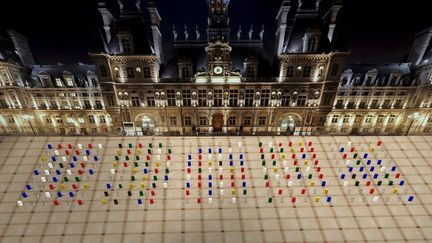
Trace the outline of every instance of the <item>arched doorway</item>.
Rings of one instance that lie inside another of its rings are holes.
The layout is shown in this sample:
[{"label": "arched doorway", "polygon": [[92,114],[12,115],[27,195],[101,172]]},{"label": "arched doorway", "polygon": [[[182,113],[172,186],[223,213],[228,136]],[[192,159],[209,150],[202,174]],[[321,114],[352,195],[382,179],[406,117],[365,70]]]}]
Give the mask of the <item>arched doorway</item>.
[{"label": "arched doorway", "polygon": [[136,120],[137,130],[143,134],[141,135],[151,135],[155,133],[156,132],[156,128],[154,120],[149,116],[145,114],[143,114],[138,116],[137,116]]},{"label": "arched doorway", "polygon": [[283,133],[294,134],[296,127],[301,126],[301,121],[297,115],[291,114],[290,114],[283,116],[281,119],[279,128],[281,133]]},{"label": "arched doorway", "polygon": [[215,113],[213,116],[212,123],[213,127],[213,131],[215,132],[219,132],[222,131],[223,123],[223,115],[220,113]]}]

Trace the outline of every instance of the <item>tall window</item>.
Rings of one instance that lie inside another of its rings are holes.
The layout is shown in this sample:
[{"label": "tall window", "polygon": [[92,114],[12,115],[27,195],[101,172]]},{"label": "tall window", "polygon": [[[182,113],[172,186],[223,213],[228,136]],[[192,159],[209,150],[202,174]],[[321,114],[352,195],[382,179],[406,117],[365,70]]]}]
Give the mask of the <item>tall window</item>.
[{"label": "tall window", "polygon": [[371,107],[373,108],[377,108],[378,106],[378,100],[372,100]]},{"label": "tall window", "polygon": [[184,78],[190,78],[191,76],[191,71],[189,67],[182,67],[181,71],[183,79]]},{"label": "tall window", "polygon": [[238,90],[230,90],[229,95],[229,106],[232,107],[233,107],[237,106],[238,98]]},{"label": "tall window", "polygon": [[175,90],[167,90],[167,98],[168,106],[176,106],[176,103]]},{"label": "tall window", "polygon": [[100,117],[99,115],[100,123],[105,124],[106,123],[106,119],[105,116],[101,115]]},{"label": "tall window", "polygon": [[185,116],[184,119],[184,125],[187,126],[191,126],[192,124],[192,117],[190,116]]},{"label": "tall window", "polygon": [[206,106],[206,90],[198,90],[198,105],[201,106]]},{"label": "tall window", "polygon": [[207,117],[203,116],[200,116],[199,119],[199,125],[202,126],[206,126],[207,124]]},{"label": "tall window", "polygon": [[304,69],[303,73],[303,77],[310,77],[311,75],[311,66],[306,66]]},{"label": "tall window", "polygon": [[246,68],[245,75],[246,73],[246,77],[254,77],[255,75],[255,68],[253,66],[249,66],[249,64]]},{"label": "tall window", "polygon": [[70,87],[74,85],[73,82],[72,78],[71,77],[67,77],[65,78],[66,84],[66,85]]},{"label": "tall window", "polygon": [[102,77],[107,77],[108,75],[106,66],[102,65],[98,68],[100,68],[100,72]]},{"label": "tall window", "polygon": [[331,120],[332,123],[337,123],[338,121],[339,116],[338,115],[334,115],[332,118],[332,122]]},{"label": "tall window", "polygon": [[134,69],[129,67],[125,70],[127,70],[127,77],[130,78],[135,78],[135,76]]},{"label": "tall window", "polygon": [[154,107],[155,105],[155,98],[152,94],[148,94],[146,98],[147,102],[147,106],[150,107]]},{"label": "tall window", "polygon": [[95,123],[95,117],[93,115],[89,115],[89,122],[91,123]]},{"label": "tall window", "polygon": [[126,39],[122,39],[121,42],[122,47],[123,51],[123,53],[126,53],[127,54],[132,52],[132,45],[130,40],[125,38]]},{"label": "tall window", "polygon": [[137,96],[132,96],[131,98],[132,106],[135,107],[139,107],[141,102],[140,101],[139,97]]},{"label": "tall window", "polygon": [[250,116],[246,116],[245,118],[244,116],[243,125],[246,126],[251,126],[252,121],[252,117]]},{"label": "tall window", "polygon": [[170,117],[170,125],[172,126],[176,126],[177,124],[177,117]]},{"label": "tall window", "polygon": [[372,115],[368,115],[365,120],[365,123],[371,123],[373,115],[372,117]]},{"label": "tall window", "polygon": [[307,45],[307,52],[313,52],[315,50],[316,42],[317,42],[316,38],[312,37],[313,38],[309,38]]},{"label": "tall window", "polygon": [[143,68],[143,77],[146,78],[151,78],[151,68],[147,66]]},{"label": "tall window", "polygon": [[222,105],[222,99],[223,101],[222,94],[222,90],[214,90],[214,106],[217,107],[221,107]]},{"label": "tall window", "polygon": [[341,99],[338,99],[336,104],[336,108],[338,109],[342,109],[343,107],[343,103],[345,102]]},{"label": "tall window", "polygon": [[259,125],[262,126],[266,125],[266,117],[264,116],[260,116],[258,122]]},{"label": "tall window", "polygon": [[184,90],[182,91],[183,101],[183,106],[191,106],[191,91],[189,90]]},{"label": "tall window", "polygon": [[293,77],[294,73],[294,67],[292,66],[288,66],[287,69],[287,77]]},{"label": "tall window", "polygon": [[230,116],[228,120],[228,124],[231,126],[235,126],[236,124],[236,117],[234,116]]},{"label": "tall window", "polygon": [[62,87],[63,85],[62,80],[59,78],[55,78],[56,84],[58,87]]},{"label": "tall window", "polygon": [[390,124],[394,123],[395,119],[396,119],[396,115],[390,115],[390,116],[388,120],[389,125]]},{"label": "tall window", "polygon": [[101,100],[97,100],[96,99],[95,104],[96,109],[102,109],[102,104]]},{"label": "tall window", "polygon": [[111,95],[107,95],[109,96],[106,96],[108,104],[108,106],[114,106],[114,97]]},{"label": "tall window", "polygon": [[91,104],[89,100],[84,100],[84,108],[87,109],[91,109]]},{"label": "tall window", "polygon": [[394,108],[401,108],[402,106],[402,102],[404,101],[399,99],[395,101]]},{"label": "tall window", "polygon": [[267,106],[269,105],[270,91],[271,90],[262,90],[261,95],[260,106]]},{"label": "tall window", "polygon": [[282,106],[290,106],[290,96],[289,92],[285,92],[282,97]]},{"label": "tall window", "polygon": [[253,107],[254,94],[254,90],[252,89],[247,89],[245,93],[245,106],[251,107],[252,105]]},{"label": "tall window", "polygon": [[306,96],[302,96],[304,95],[300,96],[299,95],[297,102],[297,106],[305,106],[306,98]]}]

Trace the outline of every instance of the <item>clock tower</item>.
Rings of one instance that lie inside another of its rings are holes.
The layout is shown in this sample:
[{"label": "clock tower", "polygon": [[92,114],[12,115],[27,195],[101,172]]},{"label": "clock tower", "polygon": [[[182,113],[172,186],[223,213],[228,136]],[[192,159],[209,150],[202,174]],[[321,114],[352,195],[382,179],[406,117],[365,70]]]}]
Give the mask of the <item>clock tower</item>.
[{"label": "clock tower", "polygon": [[227,42],[222,42],[220,39],[214,42],[210,42],[206,49],[207,55],[206,68],[206,72],[208,76],[229,76],[232,70],[230,56],[231,48]]}]

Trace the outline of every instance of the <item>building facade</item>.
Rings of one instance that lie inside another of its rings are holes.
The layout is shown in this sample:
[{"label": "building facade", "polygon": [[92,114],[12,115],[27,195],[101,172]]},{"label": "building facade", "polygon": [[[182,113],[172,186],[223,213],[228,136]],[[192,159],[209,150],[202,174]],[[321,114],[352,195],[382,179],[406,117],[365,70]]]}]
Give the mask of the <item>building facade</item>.
[{"label": "building facade", "polygon": [[429,110],[431,103],[432,72],[430,63],[432,31],[427,30],[417,35],[407,63],[345,66],[349,54],[338,35],[338,16],[343,4],[339,0],[319,1],[283,1],[276,17],[276,33],[271,33],[274,51],[269,51],[265,44],[265,26],[232,29],[229,20],[229,0],[212,0],[208,2],[209,15],[207,23],[198,23],[194,26],[173,26],[172,34],[165,41],[160,31],[162,20],[155,4],[150,2],[145,6],[136,0],[123,0],[114,5],[98,3],[100,19],[99,37],[95,48],[90,54],[95,65],[35,65],[27,40],[16,32],[8,31],[8,38],[0,38],[0,132],[4,134],[28,133],[41,134],[90,135],[214,134],[234,134],[317,135],[321,134],[350,135],[372,134],[395,135],[432,133],[432,114]]}]

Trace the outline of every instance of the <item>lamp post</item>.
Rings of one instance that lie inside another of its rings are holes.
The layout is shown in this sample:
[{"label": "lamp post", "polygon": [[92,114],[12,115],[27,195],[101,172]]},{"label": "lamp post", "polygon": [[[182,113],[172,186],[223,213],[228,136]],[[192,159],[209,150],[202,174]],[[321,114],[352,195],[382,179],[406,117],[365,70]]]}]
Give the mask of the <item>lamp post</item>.
[{"label": "lamp post", "polygon": [[414,120],[418,119],[419,117],[420,119],[420,113],[418,112],[416,112],[408,116],[408,118],[411,119],[411,122],[409,126],[405,135],[408,136],[410,130],[414,122]]},{"label": "lamp post", "polygon": [[33,133],[34,136],[35,134],[35,132],[33,127],[31,121],[33,118],[33,116],[29,115],[25,114],[27,115],[24,115],[22,116],[23,120],[27,121],[28,122],[31,129]]},{"label": "lamp post", "polygon": [[122,126],[123,131],[122,132],[123,135],[125,133],[124,120],[124,110],[127,111],[128,103],[128,92],[124,91],[126,92],[119,92],[118,94],[120,101],[120,114]]}]

